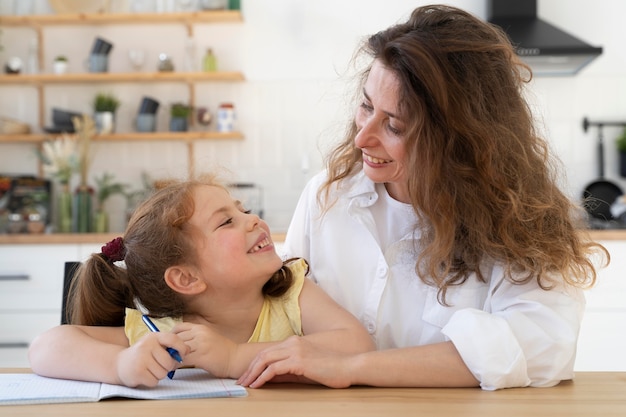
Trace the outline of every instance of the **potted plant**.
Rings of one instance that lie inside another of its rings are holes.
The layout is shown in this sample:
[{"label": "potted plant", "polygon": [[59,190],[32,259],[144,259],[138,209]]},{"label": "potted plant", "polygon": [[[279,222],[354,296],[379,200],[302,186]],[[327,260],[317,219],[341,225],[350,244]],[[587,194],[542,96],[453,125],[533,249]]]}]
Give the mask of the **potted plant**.
[{"label": "potted plant", "polygon": [[115,124],[115,110],[119,107],[120,103],[116,96],[110,93],[98,93],[95,97],[93,102],[94,112],[94,117],[98,134],[106,134],[114,132]]},{"label": "potted plant", "polygon": [[171,107],[170,113],[171,117],[170,122],[170,131],[188,131],[188,120],[190,115],[192,111],[191,107],[183,103],[174,103]]},{"label": "potted plant", "polygon": [[125,184],[114,182],[114,175],[106,172],[100,177],[95,177],[96,187],[96,206],[93,230],[97,233],[104,233],[108,232],[109,222],[109,217],[104,206],[107,200],[112,196],[116,194],[125,195],[125,189],[129,186]]},{"label": "potted plant", "polygon": [[56,56],[53,62],[53,72],[56,74],[63,74],[67,72],[68,64],[68,60],[66,56],[62,55],[57,55],[59,56]]},{"label": "potted plant", "polygon": [[626,128],[625,126],[620,136],[616,140],[616,145],[619,153],[620,169],[620,174],[622,177],[626,177]]}]

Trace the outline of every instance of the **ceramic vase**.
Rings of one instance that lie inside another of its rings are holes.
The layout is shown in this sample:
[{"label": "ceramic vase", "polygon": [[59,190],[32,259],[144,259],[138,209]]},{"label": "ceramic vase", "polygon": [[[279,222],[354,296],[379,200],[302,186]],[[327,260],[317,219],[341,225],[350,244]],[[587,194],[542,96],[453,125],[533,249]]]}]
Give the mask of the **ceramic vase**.
[{"label": "ceramic vase", "polygon": [[93,233],[107,233],[109,228],[109,217],[107,212],[103,211],[96,211],[94,218],[94,222]]},{"label": "ceramic vase", "polygon": [[76,222],[76,233],[87,233],[91,232],[92,226],[92,208],[93,190],[87,186],[79,186],[74,197],[74,203]]},{"label": "ceramic vase", "polygon": [[62,233],[71,233],[73,220],[72,211],[72,195],[69,188],[69,184],[66,183],[62,183],[57,202],[57,232]]},{"label": "ceramic vase", "polygon": [[115,118],[113,112],[96,112],[94,115],[94,119],[96,127],[97,134],[109,134],[115,132]]},{"label": "ceramic vase", "polygon": [[183,132],[188,130],[188,122],[186,117],[171,117],[170,122],[170,131],[175,132]]}]

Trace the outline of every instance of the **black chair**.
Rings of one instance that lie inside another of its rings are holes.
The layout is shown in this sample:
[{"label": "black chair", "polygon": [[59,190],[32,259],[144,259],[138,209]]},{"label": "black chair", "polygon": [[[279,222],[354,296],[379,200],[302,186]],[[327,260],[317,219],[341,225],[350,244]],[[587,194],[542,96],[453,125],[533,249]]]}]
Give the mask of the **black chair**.
[{"label": "black chair", "polygon": [[76,271],[81,264],[80,262],[65,262],[64,271],[63,294],[62,301],[61,324],[68,324],[67,315],[67,308],[69,289],[73,278]]}]

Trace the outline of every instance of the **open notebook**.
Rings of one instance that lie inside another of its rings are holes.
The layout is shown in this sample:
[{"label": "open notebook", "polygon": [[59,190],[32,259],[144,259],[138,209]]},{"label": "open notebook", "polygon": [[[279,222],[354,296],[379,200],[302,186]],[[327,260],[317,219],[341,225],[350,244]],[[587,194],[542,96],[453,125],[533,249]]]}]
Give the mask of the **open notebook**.
[{"label": "open notebook", "polygon": [[223,397],[239,397],[246,396],[247,392],[245,388],[235,384],[235,380],[215,378],[205,371],[200,369],[178,369],[173,380],[163,379],[155,388],[130,388],[123,386],[100,383],[69,380],[42,377],[34,374],[0,374],[0,405],[39,404],[79,402],[96,402],[107,398],[120,397],[136,399],[177,399]]}]

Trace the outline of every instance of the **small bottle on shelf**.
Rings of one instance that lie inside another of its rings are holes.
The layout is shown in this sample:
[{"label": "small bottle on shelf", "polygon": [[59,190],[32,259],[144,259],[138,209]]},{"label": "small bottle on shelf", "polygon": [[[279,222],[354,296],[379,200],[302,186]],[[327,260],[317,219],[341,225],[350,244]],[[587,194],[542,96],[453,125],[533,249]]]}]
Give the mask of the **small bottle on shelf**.
[{"label": "small bottle on shelf", "polygon": [[206,53],[203,59],[203,70],[206,72],[210,72],[217,71],[217,59],[213,52],[211,48],[210,48],[208,49],[207,49]]}]

